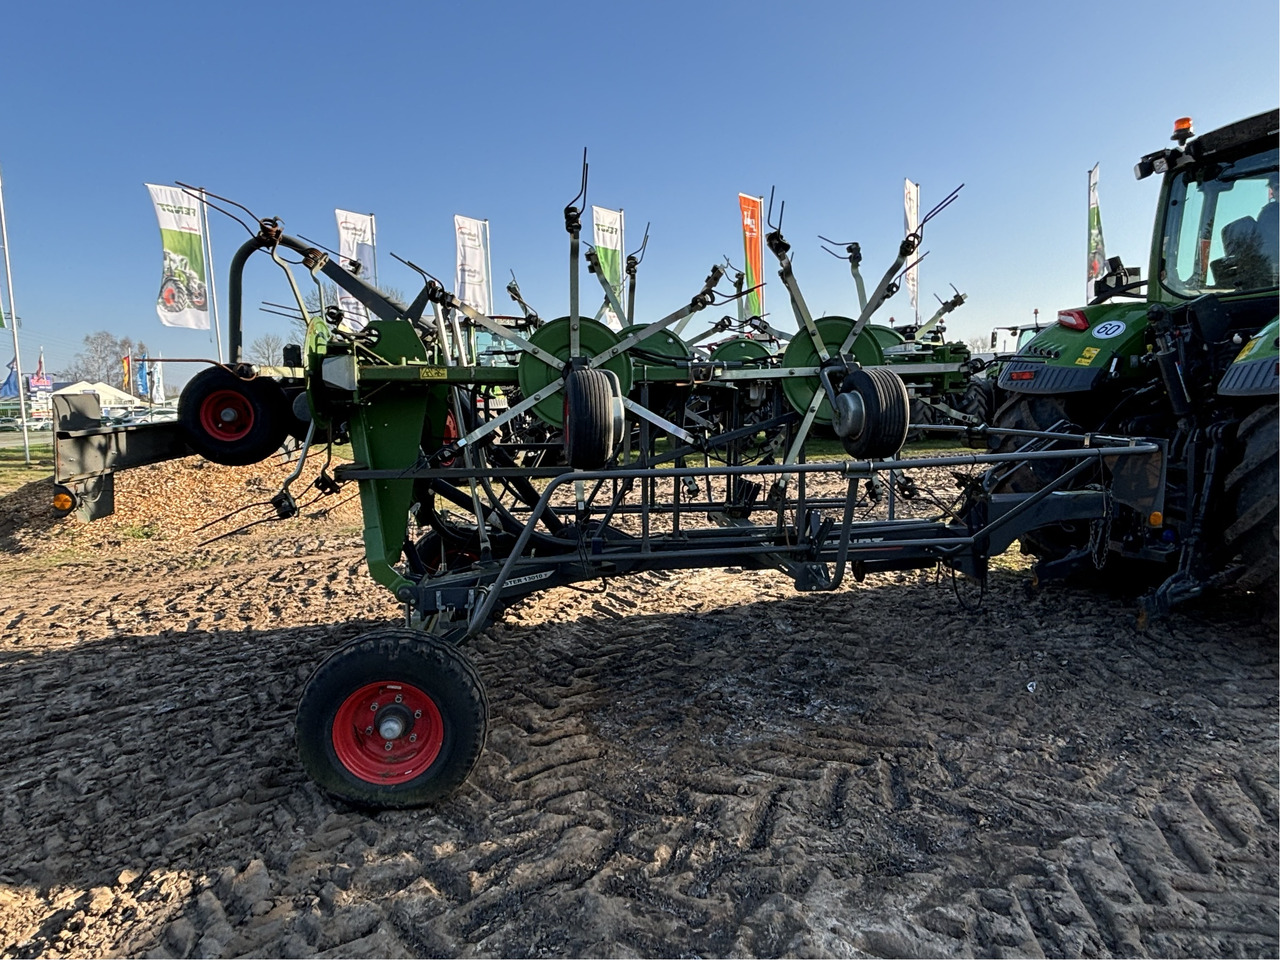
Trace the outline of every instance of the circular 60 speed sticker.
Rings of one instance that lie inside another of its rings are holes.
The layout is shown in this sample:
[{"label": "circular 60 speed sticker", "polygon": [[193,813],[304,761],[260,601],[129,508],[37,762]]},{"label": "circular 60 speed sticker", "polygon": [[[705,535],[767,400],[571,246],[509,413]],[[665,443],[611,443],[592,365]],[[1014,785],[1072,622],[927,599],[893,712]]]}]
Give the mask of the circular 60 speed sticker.
[{"label": "circular 60 speed sticker", "polygon": [[1123,321],[1117,320],[1109,320],[1097,325],[1091,330],[1093,337],[1100,339],[1111,339],[1119,336],[1124,333],[1126,329],[1126,325]]}]

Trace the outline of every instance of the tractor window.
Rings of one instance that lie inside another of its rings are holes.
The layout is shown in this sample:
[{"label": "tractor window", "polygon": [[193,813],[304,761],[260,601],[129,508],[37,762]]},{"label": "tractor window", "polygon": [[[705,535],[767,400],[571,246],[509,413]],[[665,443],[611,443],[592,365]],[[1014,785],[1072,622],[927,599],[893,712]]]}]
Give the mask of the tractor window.
[{"label": "tractor window", "polygon": [[1272,150],[1227,164],[1213,164],[1207,168],[1192,168],[1179,174],[1170,189],[1165,224],[1163,278],[1166,287],[1179,296],[1194,297],[1208,291],[1243,293],[1277,286],[1277,206],[1275,190],[1278,151]]}]

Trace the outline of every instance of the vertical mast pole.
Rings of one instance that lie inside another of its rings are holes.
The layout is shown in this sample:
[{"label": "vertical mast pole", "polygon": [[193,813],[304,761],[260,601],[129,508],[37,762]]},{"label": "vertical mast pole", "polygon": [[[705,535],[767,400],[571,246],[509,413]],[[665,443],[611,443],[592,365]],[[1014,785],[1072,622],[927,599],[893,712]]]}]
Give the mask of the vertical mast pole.
[{"label": "vertical mast pole", "polygon": [[27,420],[25,389],[22,378],[22,370],[19,345],[17,312],[14,300],[6,222],[4,210],[2,176],[0,176],[0,242],[4,250],[4,263],[9,306],[9,313],[12,330],[15,370],[18,387],[19,414],[22,425],[24,451],[26,466],[32,465]]},{"label": "vertical mast pole", "polygon": [[[219,363],[225,363],[220,331],[218,304],[216,293],[215,272],[212,255],[212,248],[207,211],[209,206],[205,200],[205,189],[200,187],[201,199],[202,232],[205,254],[207,290],[212,309],[214,332]],[[233,362],[239,362],[241,358],[237,356],[232,358]]]}]

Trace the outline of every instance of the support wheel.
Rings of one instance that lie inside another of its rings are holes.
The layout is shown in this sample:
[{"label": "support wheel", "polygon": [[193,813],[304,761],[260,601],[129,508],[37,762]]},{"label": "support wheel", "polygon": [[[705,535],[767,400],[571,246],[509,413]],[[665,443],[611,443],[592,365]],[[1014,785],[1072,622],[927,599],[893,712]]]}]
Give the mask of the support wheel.
[{"label": "support wheel", "polygon": [[488,702],[478,673],[461,651],[441,638],[400,627],[372,631],[340,647],[318,666],[306,684],[296,714],[297,745],[302,765],[317,785],[336,798],[358,806],[377,809],[415,807],[443,799],[459,787],[474,768],[483,749],[487,732]]},{"label": "support wheel", "polygon": [[574,469],[594,470],[603,467],[611,458],[617,441],[615,427],[613,382],[608,372],[598,369],[570,370],[565,379],[564,396],[564,444],[567,464]]},{"label": "support wheel", "polygon": [[910,419],[910,401],[905,385],[896,373],[881,367],[871,367],[853,371],[846,378],[841,389],[841,393],[852,393],[860,398],[863,412],[861,426],[842,438],[843,445],[848,455],[861,459],[883,459],[896,455],[905,443]]},{"label": "support wheel", "polygon": [[272,380],[264,378],[244,380],[223,367],[210,367],[195,376],[182,391],[179,400],[179,420],[187,443],[196,453],[213,462],[225,465],[238,466],[259,462],[274,453],[285,440],[292,422],[292,408],[280,386]]}]

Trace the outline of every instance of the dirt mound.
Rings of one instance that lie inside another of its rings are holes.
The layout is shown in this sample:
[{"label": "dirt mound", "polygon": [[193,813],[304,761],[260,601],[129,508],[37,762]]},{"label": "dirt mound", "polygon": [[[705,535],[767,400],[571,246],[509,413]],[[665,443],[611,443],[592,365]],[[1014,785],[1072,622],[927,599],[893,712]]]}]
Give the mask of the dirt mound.
[{"label": "dirt mound", "polygon": [[[215,464],[196,456],[121,472],[115,476],[115,513],[87,525],[74,516],[60,517],[52,508],[53,478],[32,482],[0,499],[0,551],[8,555],[37,554],[59,551],[126,548],[131,544],[171,539],[189,547],[256,521],[276,516],[269,503],[296,465],[274,459],[247,466],[231,467]],[[360,510],[355,484],[345,485],[340,493],[322,497],[313,485],[322,465],[313,457],[289,488],[300,508],[302,526],[319,518],[342,526],[360,522]]]}]

